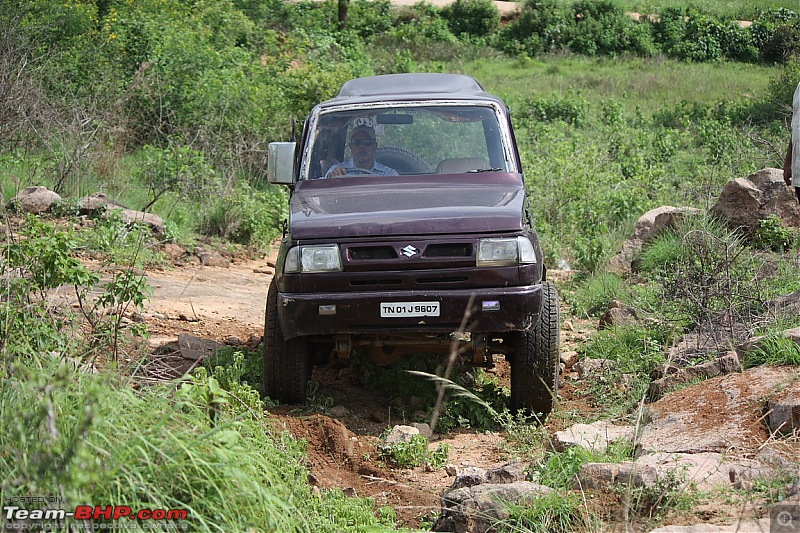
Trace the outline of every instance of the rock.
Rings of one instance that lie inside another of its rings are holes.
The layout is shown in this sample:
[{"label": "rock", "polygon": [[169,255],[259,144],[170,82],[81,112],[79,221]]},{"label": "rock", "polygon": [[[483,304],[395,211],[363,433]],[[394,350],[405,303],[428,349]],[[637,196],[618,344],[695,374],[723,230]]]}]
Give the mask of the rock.
[{"label": "rock", "polygon": [[487,482],[487,474],[484,469],[474,466],[467,466],[456,474],[456,478],[450,488],[450,491],[464,487],[470,487],[482,484]]},{"label": "rock", "polygon": [[11,204],[23,212],[35,214],[41,214],[49,211],[54,204],[62,200],[61,196],[43,186],[35,186],[26,188],[20,192],[11,200]]},{"label": "rock", "polygon": [[165,231],[165,225],[163,219],[159,216],[155,214],[127,209],[115,209],[113,210],[109,210],[104,213],[104,217],[110,217],[112,212],[116,213],[120,213],[123,222],[127,224],[144,224],[148,226],[155,235],[163,235]]},{"label": "rock", "polygon": [[777,471],[771,467],[749,459],[728,460],[723,454],[705,452],[696,454],[684,453],[659,453],[642,455],[634,461],[628,461],[617,464],[613,463],[588,463],[582,466],[577,476],[575,488],[585,490],[603,490],[618,486],[639,487],[647,489],[709,490],[723,488],[752,489],[752,482],[757,479],[773,479]]},{"label": "rock", "polygon": [[228,268],[230,267],[230,261],[219,253],[215,251],[198,250],[197,254],[203,266],[213,267]]},{"label": "rock", "polygon": [[580,378],[595,377],[602,375],[613,369],[615,365],[613,361],[605,359],[600,359],[584,358],[576,363],[574,367]]},{"label": "rock", "polygon": [[741,364],[739,356],[736,351],[730,351],[724,355],[711,361],[698,365],[682,368],[672,365],[666,365],[662,370],[663,377],[650,382],[648,397],[653,402],[668,392],[675,389],[688,382],[699,379],[706,379],[741,371]]},{"label": "rock", "polygon": [[683,336],[677,345],[669,348],[667,352],[667,361],[674,363],[681,367],[690,366],[705,362],[711,357],[721,356],[729,351],[731,345],[735,345],[750,336],[748,325],[729,315],[723,315],[714,320],[704,321],[697,325],[693,331]]},{"label": "rock", "polygon": [[649,465],[639,465],[630,461],[619,463],[588,463],[583,465],[576,476],[575,490],[605,490],[618,485],[633,487],[639,487],[646,488],[655,486],[658,481],[658,473],[655,468]]},{"label": "rock", "polygon": [[338,379],[345,382],[349,384],[355,385],[360,383],[361,379],[361,372],[357,368],[349,367],[345,367],[340,369],[337,375]]},{"label": "rock", "polygon": [[494,484],[513,483],[526,480],[525,466],[522,462],[516,461],[512,461],[497,467],[489,469],[486,473],[486,478],[488,483]]},{"label": "rock", "polygon": [[710,213],[721,218],[732,228],[739,229],[745,234],[751,237],[755,234],[759,221],[767,218],[771,215],[777,215],[784,227],[800,227],[800,206],[793,190],[784,183],[781,169],[765,168],[745,178],[739,178],[729,181],[724,188],[716,204],[710,208]]},{"label": "rock", "polygon": [[332,416],[337,418],[341,418],[349,414],[351,412],[347,408],[342,405],[336,405],[329,409],[328,413]]},{"label": "rock", "polygon": [[448,464],[444,467],[446,472],[449,477],[453,477],[457,475],[458,471],[457,466],[452,464]]},{"label": "rock", "polygon": [[571,369],[577,362],[579,358],[578,353],[574,351],[568,351],[562,351],[560,355],[560,361],[564,364],[566,369]]},{"label": "rock", "polygon": [[637,442],[642,451],[680,453],[756,451],[770,436],[762,421],[763,413],[757,406],[762,406],[780,391],[785,389],[796,379],[794,367],[758,367],[746,371],[713,378],[684,389],[670,393],[649,406],[648,410],[651,420],[644,428]]},{"label": "rock", "polygon": [[771,434],[789,436],[800,432],[800,381],[795,381],[767,401],[767,423]]},{"label": "rock", "polygon": [[507,484],[482,484],[477,486],[460,488],[447,493],[442,497],[441,512],[439,518],[433,526],[432,531],[444,531],[460,533],[484,533],[490,530],[497,521],[509,518],[508,503],[521,504],[526,500],[552,491],[551,488],[525,481]]},{"label": "rock", "polygon": [[241,340],[237,337],[233,335],[232,335],[225,337],[225,343],[226,345],[236,347],[242,345]]},{"label": "rock", "polygon": [[598,329],[606,329],[620,326],[633,325],[638,323],[639,319],[635,309],[618,300],[612,300],[604,314],[600,317],[599,322]]},{"label": "rock", "polygon": [[414,427],[405,425],[395,425],[386,437],[381,442],[379,445],[380,448],[386,450],[399,443],[406,443],[411,442],[412,438],[420,434],[418,429]]},{"label": "rock", "polygon": [[431,428],[429,424],[425,423],[412,423],[411,426],[418,429],[420,435],[428,439],[432,437],[433,433]]},{"label": "rock", "polygon": [[576,424],[563,431],[556,432],[551,439],[551,445],[555,450],[560,452],[572,447],[578,446],[597,453],[604,453],[609,445],[615,442],[626,440],[632,440],[634,435],[634,428],[630,426],[617,426],[607,421],[600,420],[590,424]]},{"label": "rock", "polygon": [[634,258],[642,249],[644,245],[658,235],[665,229],[673,225],[679,219],[688,215],[696,215],[702,213],[698,208],[663,206],[649,211],[640,217],[636,224],[633,234],[625,241],[619,254],[611,258],[608,265],[608,270],[613,273],[620,274],[628,273],[631,269]]},{"label": "rock", "polygon": [[780,297],[773,301],[767,303],[766,305],[776,316],[795,316],[800,313],[800,290],[799,290],[787,295]]},{"label": "rock", "polygon": [[113,199],[103,192],[98,192],[80,199],[78,202],[79,213],[85,215],[95,215],[103,212],[109,209],[128,209],[127,207]]},{"label": "rock", "polygon": [[389,419],[388,413],[382,409],[377,408],[372,410],[368,412],[368,417],[371,421],[383,424],[387,423]]},{"label": "rock", "polygon": [[178,346],[183,358],[195,361],[213,354],[213,352],[224,347],[224,345],[220,343],[210,339],[199,338],[188,334],[181,334],[178,338]]},{"label": "rock", "polygon": [[160,252],[164,258],[170,261],[176,261],[182,257],[186,254],[186,252],[183,247],[176,243],[166,243],[160,248]]}]

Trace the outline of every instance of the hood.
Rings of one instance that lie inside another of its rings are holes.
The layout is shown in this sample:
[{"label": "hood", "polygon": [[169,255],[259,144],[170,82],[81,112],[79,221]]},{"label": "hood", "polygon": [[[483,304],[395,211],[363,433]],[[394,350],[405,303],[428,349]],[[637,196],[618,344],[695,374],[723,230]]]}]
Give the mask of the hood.
[{"label": "hood", "polygon": [[521,175],[509,173],[476,173],[477,174],[409,176],[365,176],[302,181],[297,183],[290,202],[290,226],[293,239],[333,239],[375,236],[509,232],[522,230],[525,194]]}]

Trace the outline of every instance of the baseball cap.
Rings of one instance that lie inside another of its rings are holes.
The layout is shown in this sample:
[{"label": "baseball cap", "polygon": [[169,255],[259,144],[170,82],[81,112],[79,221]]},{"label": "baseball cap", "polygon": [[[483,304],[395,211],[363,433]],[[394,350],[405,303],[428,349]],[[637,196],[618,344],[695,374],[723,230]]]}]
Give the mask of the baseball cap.
[{"label": "baseball cap", "polygon": [[366,117],[362,117],[356,119],[353,123],[353,129],[350,130],[350,138],[352,139],[357,132],[363,131],[374,141],[376,137],[375,132],[375,127],[373,126],[372,119]]}]

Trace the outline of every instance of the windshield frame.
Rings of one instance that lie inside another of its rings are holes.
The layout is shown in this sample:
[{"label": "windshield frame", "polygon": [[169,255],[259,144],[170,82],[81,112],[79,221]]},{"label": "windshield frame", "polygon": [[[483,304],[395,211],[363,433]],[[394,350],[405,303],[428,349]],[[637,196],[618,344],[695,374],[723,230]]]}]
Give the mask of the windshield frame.
[{"label": "windshield frame", "polygon": [[375,110],[392,111],[417,108],[438,107],[478,107],[491,109],[496,119],[504,164],[505,172],[522,173],[518,165],[519,160],[514,149],[514,139],[504,106],[498,102],[490,100],[434,99],[435,100],[395,101],[362,102],[351,104],[339,104],[335,106],[315,108],[306,124],[305,139],[304,144],[307,148],[302,155],[298,175],[299,181],[317,179],[309,174],[315,167],[313,159],[314,148],[320,137],[318,127],[322,117],[329,114],[346,113]]}]

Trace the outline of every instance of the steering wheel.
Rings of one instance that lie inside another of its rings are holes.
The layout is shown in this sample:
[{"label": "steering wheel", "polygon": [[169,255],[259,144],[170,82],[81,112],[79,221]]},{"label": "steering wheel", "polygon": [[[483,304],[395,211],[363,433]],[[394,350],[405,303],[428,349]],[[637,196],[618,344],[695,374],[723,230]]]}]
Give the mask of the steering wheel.
[{"label": "steering wheel", "polygon": [[374,175],[374,171],[365,168],[355,167],[356,168],[352,168],[346,169],[346,174],[349,175]]}]

